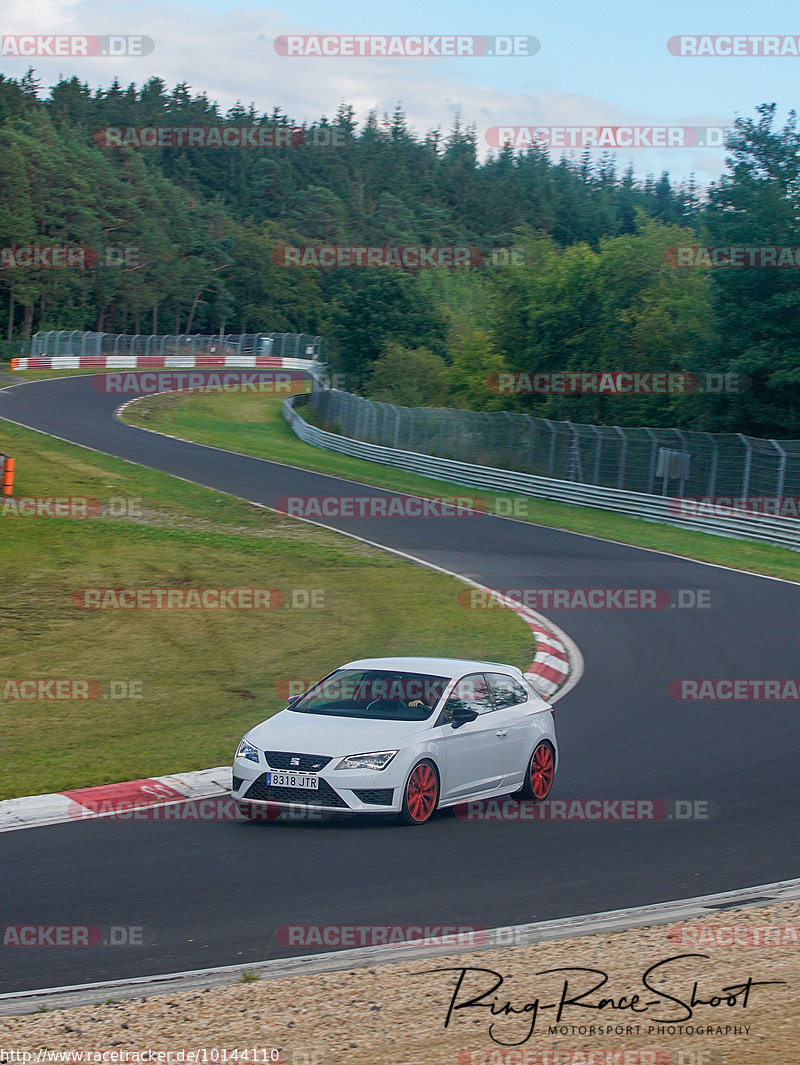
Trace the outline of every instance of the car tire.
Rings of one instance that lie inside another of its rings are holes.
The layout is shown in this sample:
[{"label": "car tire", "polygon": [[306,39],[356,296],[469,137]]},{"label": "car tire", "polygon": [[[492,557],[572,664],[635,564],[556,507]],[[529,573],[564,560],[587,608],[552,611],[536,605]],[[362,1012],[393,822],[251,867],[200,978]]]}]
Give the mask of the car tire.
[{"label": "car tire", "polygon": [[404,789],[402,809],[397,819],[400,823],[408,825],[423,825],[434,815],[438,805],[440,790],[438,773],[433,763],[426,759],[417,763],[410,773]]},{"label": "car tire", "polygon": [[548,742],[543,740],[537,744],[529,759],[524,780],[521,788],[513,793],[511,797],[515,799],[540,802],[546,799],[551,789],[555,773],[555,754],[552,745]]}]

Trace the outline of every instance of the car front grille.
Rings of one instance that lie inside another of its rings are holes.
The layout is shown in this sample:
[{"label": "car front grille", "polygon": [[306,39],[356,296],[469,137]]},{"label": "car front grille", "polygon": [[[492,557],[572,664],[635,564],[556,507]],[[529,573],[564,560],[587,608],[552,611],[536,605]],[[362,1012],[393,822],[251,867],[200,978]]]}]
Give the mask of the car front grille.
[{"label": "car front grille", "polygon": [[315,790],[299,788],[275,787],[266,784],[266,774],[262,774],[250,787],[246,793],[247,799],[262,800],[284,803],[293,803],[309,806],[322,806],[349,809],[348,805],[334,789],[323,779],[319,779],[319,788]]},{"label": "car front grille", "polygon": [[232,774],[232,791],[238,790],[242,783],[243,779]]},{"label": "car front grille", "polygon": [[331,761],[331,757],[276,751],[264,751],[267,763],[271,768],[276,769],[300,772],[317,772],[324,768]]},{"label": "car front grille", "polygon": [[354,789],[354,793],[360,801],[366,804],[377,805],[392,805],[394,794],[394,789],[388,788],[386,789]]}]

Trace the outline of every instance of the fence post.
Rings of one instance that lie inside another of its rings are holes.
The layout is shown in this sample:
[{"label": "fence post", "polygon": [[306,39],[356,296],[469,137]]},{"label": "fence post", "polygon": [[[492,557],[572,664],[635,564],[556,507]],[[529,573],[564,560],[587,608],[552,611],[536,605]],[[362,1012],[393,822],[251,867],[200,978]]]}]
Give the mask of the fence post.
[{"label": "fence post", "polygon": [[[682,471],[680,483],[679,494],[681,498],[685,495],[685,489],[687,477],[686,470],[686,463],[685,460],[682,464]],[[683,431],[676,429],[675,431],[682,444],[682,452],[684,456],[691,457],[688,451],[685,434]]]},{"label": "fence post", "polygon": [[779,453],[780,457],[777,480],[776,495],[779,502],[782,499],[784,491],[787,456],[786,452],[775,439],[770,439],[770,443],[774,446]]},{"label": "fence post", "polygon": [[491,412],[485,412],[484,416],[488,419],[489,429],[489,436],[487,450],[490,460],[489,465],[495,465],[494,436],[494,419]]},{"label": "fence post", "polygon": [[513,457],[514,441],[514,432],[515,426],[513,413],[506,411],[502,412],[507,422],[509,438],[506,462],[510,470]]},{"label": "fence post", "polygon": [[549,454],[548,471],[548,477],[552,478],[553,474],[555,455],[556,434],[552,422],[548,419],[541,419],[547,426],[551,434]]},{"label": "fence post", "polygon": [[617,490],[623,490],[626,471],[628,439],[623,429],[618,426],[614,426],[615,431],[622,437],[622,443],[619,462],[619,469],[617,483]]},{"label": "fence post", "polygon": [[645,430],[652,442],[650,465],[648,476],[648,486],[646,490],[648,494],[653,494],[658,446],[658,441],[653,431],[646,427]]},{"label": "fence post", "polygon": [[[578,433],[572,422],[568,421],[566,423],[572,434],[572,438],[570,443],[569,464],[567,474],[567,479],[570,480],[576,479],[578,483],[586,483],[583,474]],[[577,478],[571,477],[574,469],[577,473]]]},{"label": "fence post", "polygon": [[749,493],[752,461],[752,448],[747,437],[738,432],[737,435],[744,444],[747,450],[746,453],[741,494],[745,499]]},{"label": "fence post", "polygon": [[[424,449],[426,453],[434,454],[432,440],[432,428],[435,424],[435,410],[425,409],[422,416],[422,420],[425,432]],[[418,450],[412,447],[411,450]],[[412,437],[411,443],[414,442]]]},{"label": "fence post", "polygon": [[716,483],[718,471],[718,465],[719,447],[713,436],[709,431],[704,434],[708,437],[713,449],[710,474],[707,492],[709,498],[713,499],[716,489]]},{"label": "fence post", "polygon": [[593,482],[596,486],[599,482],[600,466],[602,451],[602,434],[597,426],[592,425],[591,427],[595,434],[596,438],[596,451],[593,476]]}]

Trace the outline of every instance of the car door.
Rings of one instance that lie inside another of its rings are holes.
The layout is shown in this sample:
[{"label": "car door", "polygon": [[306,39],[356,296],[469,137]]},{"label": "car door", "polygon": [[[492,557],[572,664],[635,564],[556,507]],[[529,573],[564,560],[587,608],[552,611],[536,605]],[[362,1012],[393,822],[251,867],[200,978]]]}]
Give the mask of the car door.
[{"label": "car door", "polygon": [[498,729],[505,730],[505,745],[504,784],[518,786],[526,769],[534,743],[533,713],[539,708],[523,685],[511,675],[498,673],[488,673],[487,678],[496,709]]},{"label": "car door", "polygon": [[[507,756],[501,727],[486,677],[483,673],[473,673],[461,678],[454,687],[443,708],[444,726],[442,736],[445,749],[446,768],[442,799],[446,801],[492,790],[500,786],[506,773]],[[453,713],[457,707],[465,707],[478,713],[476,718],[456,728],[452,727]]]}]

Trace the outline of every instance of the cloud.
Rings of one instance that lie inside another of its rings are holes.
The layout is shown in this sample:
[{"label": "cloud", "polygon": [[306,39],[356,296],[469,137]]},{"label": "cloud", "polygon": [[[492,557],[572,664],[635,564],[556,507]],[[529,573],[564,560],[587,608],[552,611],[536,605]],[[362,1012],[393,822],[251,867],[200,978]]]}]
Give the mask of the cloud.
[{"label": "cloud", "polygon": [[[674,116],[645,116],[626,111],[599,98],[557,91],[517,92],[485,83],[492,64],[514,63],[520,60],[330,58],[312,59],[279,56],[272,47],[275,37],[299,28],[286,11],[267,8],[242,8],[221,13],[180,3],[133,5],[76,0],[6,0],[3,33],[71,34],[133,34],[149,37],[156,43],[152,53],[144,57],[46,57],[26,59],[6,57],[3,64],[5,75],[20,77],[31,64],[45,87],[74,74],[94,88],[108,86],[115,76],[125,86],[159,76],[169,88],[187,82],[192,93],[204,93],[224,111],[239,101],[269,114],[276,106],[296,122],[314,122],[324,115],[332,119],[340,103],[352,104],[362,124],[370,110],[389,115],[401,103],[409,128],[420,137],[435,128],[446,134],[459,113],[463,125],[476,127],[481,157],[489,150],[483,135],[491,126],[660,124],[719,125],[719,120],[698,121]],[[695,170],[700,185],[718,177],[724,165],[723,153],[705,149],[641,150],[615,153],[619,172],[631,162],[638,177],[667,170],[678,179]],[[305,32],[325,32],[327,27],[302,27]],[[485,77],[482,84],[474,83],[479,74]],[[579,158],[580,150],[566,154]]]}]

